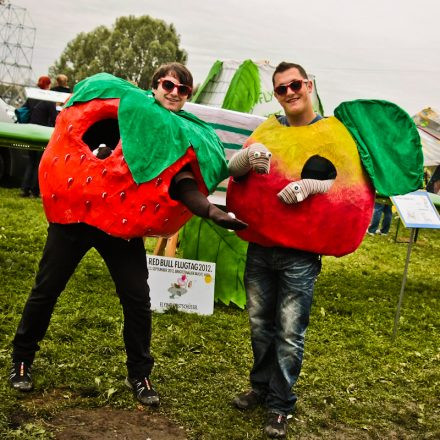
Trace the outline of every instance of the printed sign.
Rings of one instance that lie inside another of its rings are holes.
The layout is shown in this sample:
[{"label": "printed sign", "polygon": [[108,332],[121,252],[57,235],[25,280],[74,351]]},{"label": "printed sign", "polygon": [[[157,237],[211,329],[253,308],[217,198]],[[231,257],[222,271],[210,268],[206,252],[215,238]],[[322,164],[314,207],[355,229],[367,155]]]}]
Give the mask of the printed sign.
[{"label": "printed sign", "polygon": [[26,97],[29,98],[41,100],[45,101],[56,102],[64,103],[70,98],[71,94],[57,91],[47,90],[36,88],[26,87],[25,90]]},{"label": "printed sign", "polygon": [[152,310],[162,312],[171,307],[176,307],[179,311],[190,312],[205,315],[213,314],[214,298],[215,272],[215,263],[151,255],[147,255],[147,261],[149,273],[149,280],[151,303]]},{"label": "printed sign", "polygon": [[417,191],[404,195],[390,197],[394,205],[395,205],[400,217],[407,228],[440,228],[440,217],[435,208],[426,191]]}]

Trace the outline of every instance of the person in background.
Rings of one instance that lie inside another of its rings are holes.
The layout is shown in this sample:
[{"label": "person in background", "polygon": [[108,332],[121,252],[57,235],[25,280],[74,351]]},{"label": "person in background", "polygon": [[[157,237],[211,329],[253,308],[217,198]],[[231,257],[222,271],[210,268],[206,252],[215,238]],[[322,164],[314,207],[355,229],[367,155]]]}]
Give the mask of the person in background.
[{"label": "person in background", "polygon": [[[28,98],[23,106],[30,108],[30,118],[29,123],[51,127],[55,126],[55,120],[57,115],[55,103],[38,99]],[[40,151],[28,150],[27,155],[28,160],[21,186],[22,192],[21,197],[39,197],[38,168],[42,154]],[[38,80],[37,84],[40,89],[49,90],[51,82],[50,78],[47,76],[41,76]]]},{"label": "person in background", "polygon": [[[387,235],[390,229],[392,218],[392,210],[391,205],[382,203],[375,202],[374,210],[371,223],[368,229],[368,235],[374,235],[376,234],[381,235]],[[379,230],[379,225],[382,215],[383,213],[383,218],[381,227]]]},{"label": "person in background", "polygon": [[435,170],[430,179],[427,185],[426,190],[429,192],[440,195],[440,165],[438,165]]},{"label": "person in background", "polygon": [[[62,74],[58,74],[56,77],[56,83],[57,85],[51,88],[51,92],[52,91],[67,93],[71,93],[71,89],[68,86],[68,78],[66,75]],[[57,111],[60,111],[62,106],[63,106],[64,102],[58,102],[56,103],[57,107]]]},{"label": "person in background", "polygon": [[58,74],[56,77],[56,81],[57,85],[56,86],[51,88],[52,91],[55,91],[67,93],[71,93],[71,89],[68,86],[68,78],[66,75],[62,74]]}]

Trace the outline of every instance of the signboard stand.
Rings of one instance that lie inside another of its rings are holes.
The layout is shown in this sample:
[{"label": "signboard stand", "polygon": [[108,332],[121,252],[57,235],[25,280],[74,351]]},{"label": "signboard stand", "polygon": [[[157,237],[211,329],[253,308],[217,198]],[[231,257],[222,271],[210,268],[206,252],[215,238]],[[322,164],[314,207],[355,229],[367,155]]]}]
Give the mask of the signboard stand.
[{"label": "signboard stand", "polygon": [[403,300],[412,246],[420,228],[440,229],[440,217],[426,191],[416,191],[402,196],[393,196],[391,199],[397,210],[401,220],[406,227],[411,229],[410,240],[409,238],[406,260],[397,309],[394,321],[394,326],[392,336],[393,342],[397,335],[398,325],[400,317],[400,313]]},{"label": "signboard stand", "polygon": [[400,314],[401,306],[403,301],[404,291],[406,283],[408,269],[412,247],[413,242],[414,244],[414,239],[417,229],[411,227],[411,231],[410,238],[408,244],[407,253],[404,272],[401,287],[399,299],[397,308],[394,322],[394,326],[392,336],[392,340],[394,341],[396,337],[397,333],[398,323],[400,318]]},{"label": "signboard stand", "polygon": [[[400,218],[399,217],[398,221],[395,234],[394,241],[396,243],[409,243],[409,241],[404,239],[398,239],[398,233],[400,228],[400,224],[402,223]],[[418,238],[419,231],[418,227],[415,232],[414,239],[414,243],[416,243]]]},{"label": "signboard stand", "polygon": [[168,238],[163,237],[159,237],[153,253],[155,255],[162,255],[168,257],[175,257],[177,245],[179,234],[178,232],[172,236]]}]

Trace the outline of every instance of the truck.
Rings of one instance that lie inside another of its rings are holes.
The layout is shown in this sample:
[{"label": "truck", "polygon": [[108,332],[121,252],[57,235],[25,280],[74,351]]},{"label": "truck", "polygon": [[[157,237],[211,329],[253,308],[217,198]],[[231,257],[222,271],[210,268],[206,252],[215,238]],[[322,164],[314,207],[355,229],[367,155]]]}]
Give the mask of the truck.
[{"label": "truck", "polygon": [[[48,127],[32,124],[16,124],[15,108],[0,98],[0,184],[11,186],[15,186],[20,185],[27,161],[26,151],[31,150],[43,151],[46,146],[53,131],[53,127]],[[25,87],[25,93],[27,98],[31,98],[45,100],[55,102],[59,104],[65,102],[70,96],[70,94],[41,89],[30,87]],[[56,108],[60,110],[61,106]]]}]

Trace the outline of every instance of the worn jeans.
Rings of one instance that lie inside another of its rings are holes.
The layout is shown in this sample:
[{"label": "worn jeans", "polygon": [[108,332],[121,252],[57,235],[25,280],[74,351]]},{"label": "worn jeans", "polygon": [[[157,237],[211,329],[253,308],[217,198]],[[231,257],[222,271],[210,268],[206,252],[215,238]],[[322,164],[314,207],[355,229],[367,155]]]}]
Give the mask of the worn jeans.
[{"label": "worn jeans", "polygon": [[265,404],[269,410],[281,414],[288,414],[293,410],[297,397],[292,389],[298,378],[302,363],[304,348],[304,339],[309,320],[315,281],[321,270],[321,259],[319,255],[292,249],[276,247],[268,248],[250,242],[248,250],[246,267],[244,277],[251,331],[251,337],[254,361],[250,376],[252,389],[265,399]]},{"label": "worn jeans", "polygon": [[374,234],[378,229],[381,217],[383,213],[382,225],[380,231],[381,233],[386,234],[389,232],[392,220],[392,209],[390,205],[385,204],[375,203],[374,210],[372,218],[371,223],[367,231]]}]

